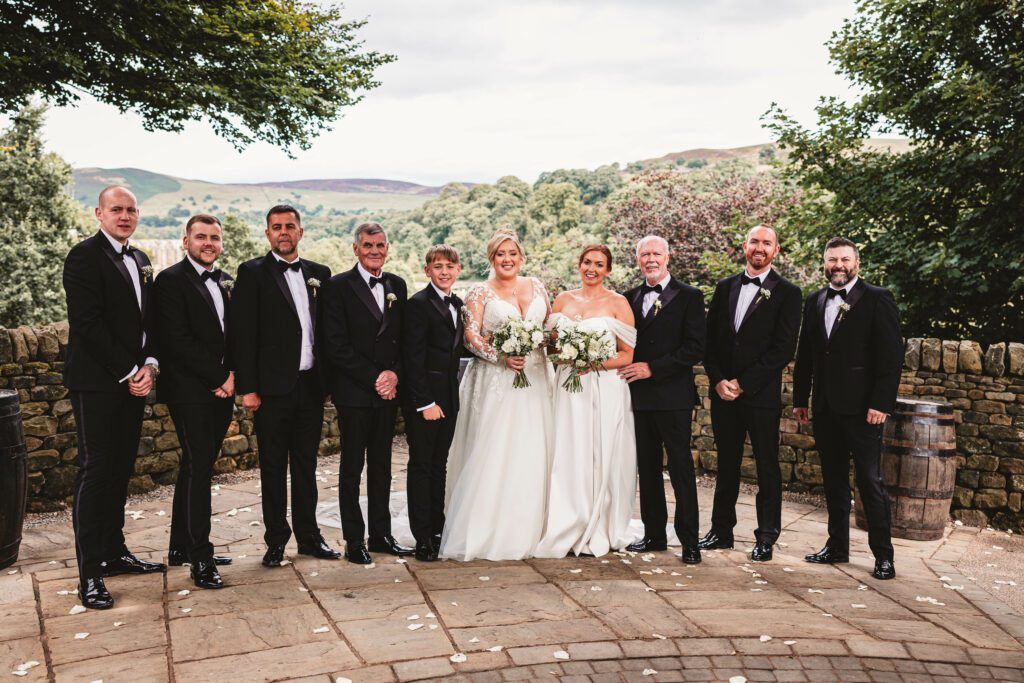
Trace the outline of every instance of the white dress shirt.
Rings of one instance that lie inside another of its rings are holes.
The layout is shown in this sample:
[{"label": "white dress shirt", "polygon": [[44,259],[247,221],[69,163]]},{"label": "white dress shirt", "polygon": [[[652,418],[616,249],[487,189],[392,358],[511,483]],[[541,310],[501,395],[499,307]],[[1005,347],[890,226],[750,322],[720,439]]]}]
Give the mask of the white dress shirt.
[{"label": "white dress shirt", "polygon": [[[219,286],[214,278],[207,278],[203,283],[210,294],[213,301],[222,331],[224,330],[224,305]],[[186,254],[188,260],[196,270],[197,274],[202,277],[203,273],[212,271],[212,268],[208,269],[194,260],[190,256]]]},{"label": "white dress shirt", "polygon": [[[141,274],[137,263],[134,258],[126,256],[122,259],[132,282],[140,312],[142,308]],[[122,244],[115,239],[104,230],[100,231],[110,243],[115,252],[120,255],[122,248]],[[123,378],[118,383],[122,383],[137,374],[139,370],[138,366],[134,365],[131,371]],[[158,362],[156,358],[151,357],[147,357],[145,361],[145,365],[152,365],[158,367]],[[147,337],[145,331],[142,332],[142,346],[145,347]]]},{"label": "white dress shirt", "polygon": [[770,271],[766,271],[760,275],[752,276],[745,269],[744,274],[757,281],[745,284],[741,286],[737,302],[734,320],[734,330],[738,331],[748,308],[754,300],[762,287],[764,280]]},{"label": "white dress shirt", "polygon": [[[380,283],[373,287],[370,287],[370,291],[382,313],[384,312],[385,295],[383,283]],[[357,270],[364,281],[369,287],[369,281],[371,277],[375,277],[360,264],[362,263],[357,263]],[[381,278],[383,275],[383,270],[381,273]]]},{"label": "white dress shirt", "polygon": [[[301,269],[297,270],[286,269],[283,274],[287,284],[300,321],[301,331],[301,339],[299,371],[310,370],[313,366],[313,325],[310,317],[307,287]],[[299,259],[289,262],[274,253],[275,259],[279,262],[288,264],[299,263]]]},{"label": "white dress shirt", "polygon": [[[451,315],[453,324],[457,327],[457,312],[454,304],[449,303],[448,307]],[[430,281],[430,286],[434,289],[438,296],[443,300],[447,295],[439,288]],[[435,406],[437,402],[433,402],[417,409],[417,412],[422,412]]]},{"label": "white dress shirt", "polygon": [[[839,310],[839,306],[846,300],[838,296],[834,296],[826,300],[824,314],[825,330],[826,336],[830,338]],[[829,287],[833,289],[844,289],[848,298],[850,292],[858,279],[856,276],[849,281],[845,287],[837,288]]]},{"label": "white dress shirt", "polygon": [[[645,294],[642,304],[642,313],[645,318],[653,304],[661,295],[656,291],[652,291]],[[664,278],[654,286],[661,285],[663,293],[665,291],[671,278],[671,274],[667,274]],[[647,284],[646,279],[644,284]]]}]

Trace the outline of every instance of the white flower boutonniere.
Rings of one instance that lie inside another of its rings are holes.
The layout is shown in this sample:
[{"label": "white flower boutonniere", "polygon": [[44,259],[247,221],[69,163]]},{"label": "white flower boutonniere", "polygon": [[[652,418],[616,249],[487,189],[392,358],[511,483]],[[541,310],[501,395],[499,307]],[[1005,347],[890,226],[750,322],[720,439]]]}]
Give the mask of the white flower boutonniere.
[{"label": "white flower boutonniere", "polygon": [[771,297],[771,292],[769,289],[762,287],[759,292],[761,297],[765,300],[769,300]]},{"label": "white flower boutonniere", "polygon": [[393,293],[389,293],[385,296],[388,303],[387,307],[389,310],[397,299],[397,296]]},{"label": "white flower boutonniere", "polygon": [[230,300],[232,290],[234,286],[234,281],[225,279],[218,282],[219,288],[223,289],[228,299]]},{"label": "white flower boutonniere", "polygon": [[321,285],[320,280],[311,277],[307,279],[306,284],[313,289],[313,297],[316,298],[318,290]]},{"label": "white flower boutonniere", "polygon": [[153,278],[154,270],[153,266],[149,265],[141,267],[141,273],[143,277],[143,283],[147,283]]},{"label": "white flower boutonniere", "polygon": [[838,307],[838,321],[842,320],[846,313],[848,313],[851,308],[849,304],[845,302],[840,303]]},{"label": "white flower boutonniere", "polygon": [[653,315],[656,316],[660,311],[662,307],[662,303],[660,299],[656,299],[653,305]]}]

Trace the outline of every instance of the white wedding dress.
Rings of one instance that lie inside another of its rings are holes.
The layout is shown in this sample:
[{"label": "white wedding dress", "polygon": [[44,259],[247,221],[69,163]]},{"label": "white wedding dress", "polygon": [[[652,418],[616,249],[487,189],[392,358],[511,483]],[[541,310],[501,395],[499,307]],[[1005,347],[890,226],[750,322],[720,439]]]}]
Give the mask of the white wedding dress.
[{"label": "white wedding dress", "polygon": [[[581,377],[582,393],[569,393],[560,386],[570,370],[560,366],[555,381],[553,407],[554,429],[553,461],[550,478],[545,532],[534,553],[535,557],[561,558],[570,553],[601,556],[612,550],[622,549],[637,536],[630,526],[637,476],[636,449],[630,394],[627,384],[613,371],[591,372]],[[636,345],[636,328],[611,317],[597,317],[580,320],[581,328],[599,330],[631,347]],[[549,328],[564,316],[556,312],[549,318]]]},{"label": "white wedding dress", "polygon": [[[445,512],[446,518],[440,550],[441,557],[462,560],[511,560],[531,557],[544,529],[552,433],[551,403],[553,371],[542,348],[528,355],[525,370],[531,387],[513,388],[514,372],[507,367],[487,340],[511,316],[520,316],[520,308],[498,297],[486,284],[473,287],[466,299],[467,309],[483,306],[482,326],[467,324],[466,344],[477,357],[470,360],[460,386],[460,409],[448,463]],[[548,310],[546,293],[538,280],[533,279],[534,295],[523,317],[543,326]]]}]

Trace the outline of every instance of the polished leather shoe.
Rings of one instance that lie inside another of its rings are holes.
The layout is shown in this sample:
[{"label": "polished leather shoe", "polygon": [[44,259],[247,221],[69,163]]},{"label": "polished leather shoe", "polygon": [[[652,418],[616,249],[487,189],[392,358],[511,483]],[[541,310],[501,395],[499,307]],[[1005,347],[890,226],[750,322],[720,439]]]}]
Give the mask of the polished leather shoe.
[{"label": "polished leather shoe", "polygon": [[642,552],[663,551],[667,550],[667,542],[664,540],[656,540],[649,537],[645,537],[626,546],[626,550],[632,552]]},{"label": "polished leather shoe", "polygon": [[434,547],[432,540],[424,542],[418,542],[416,546],[414,555],[416,560],[427,562],[435,561],[437,558],[437,552]]},{"label": "polished leather shoe", "polygon": [[754,562],[770,562],[773,558],[773,545],[768,543],[761,542],[757,542],[751,553],[751,560]]},{"label": "polished leather shoe", "polygon": [[111,595],[105,586],[103,578],[88,578],[79,584],[79,596],[83,606],[90,609],[108,609],[112,607],[114,602]]},{"label": "polished leather shoe", "polygon": [[840,553],[825,545],[823,549],[816,553],[806,555],[804,559],[806,562],[820,564],[836,564],[849,562],[849,553]]},{"label": "polished leather shoe", "polygon": [[702,561],[700,549],[697,547],[683,547],[681,556],[682,562],[689,565],[698,564]]},{"label": "polished leather shoe", "polygon": [[399,544],[393,536],[384,536],[377,538],[370,538],[368,546],[370,552],[380,552],[390,554],[396,556],[406,556],[414,554],[414,548],[403,546]]},{"label": "polished leather shoe", "polygon": [[889,560],[876,560],[875,566],[872,575],[875,578],[881,580],[889,580],[895,578],[896,574],[893,561]]},{"label": "polished leather shoe", "polygon": [[341,558],[341,554],[329,546],[324,539],[323,536],[319,534],[308,542],[302,543],[298,545],[298,553],[304,555],[310,555],[320,559],[336,560]]},{"label": "polished leather shoe", "polygon": [[162,572],[166,571],[166,564],[144,561],[129,553],[114,560],[103,563],[103,575],[107,577],[128,574],[146,574]]},{"label": "polished leather shoe", "polygon": [[351,543],[346,544],[345,557],[348,561],[355,564],[366,565],[372,564],[373,561],[365,545],[361,543],[356,544]]},{"label": "polished leather shoe", "polygon": [[727,549],[732,549],[734,546],[734,541],[732,535],[728,536],[722,535],[712,529],[698,542],[697,547],[702,550]]},{"label": "polished leather shoe", "polygon": [[[182,566],[189,561],[186,553],[182,551],[170,550],[168,553],[168,566]],[[219,566],[228,565],[232,564],[232,558],[224,556],[220,556],[214,555],[213,558],[214,563]]]},{"label": "polished leather shoe", "polygon": [[280,545],[273,545],[269,546],[262,560],[263,567],[281,567],[284,559],[285,546],[282,544]]},{"label": "polished leather shoe", "polygon": [[198,587],[206,589],[218,589],[225,586],[220,575],[217,570],[215,561],[211,558],[210,560],[200,560],[192,564],[190,571],[193,582]]}]

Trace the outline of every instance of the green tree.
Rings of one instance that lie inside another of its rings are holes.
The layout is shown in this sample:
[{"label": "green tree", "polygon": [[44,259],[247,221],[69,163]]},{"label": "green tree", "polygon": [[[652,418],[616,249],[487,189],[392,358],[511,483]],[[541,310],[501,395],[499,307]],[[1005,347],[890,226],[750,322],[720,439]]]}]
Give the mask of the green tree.
[{"label": "green tree", "polygon": [[[989,341],[1024,339],[1024,261],[1019,256],[1024,220],[1024,4],[1002,0],[860,0],[856,17],[846,21],[828,45],[832,62],[862,94],[851,103],[824,97],[817,108],[818,127],[809,131],[775,105],[766,115],[769,126],[789,153],[796,178],[823,198],[813,221],[817,249],[832,234],[845,234],[864,247],[862,258],[867,276],[893,289],[902,308],[905,333],[912,335],[964,336]],[[909,147],[897,154],[863,142],[871,136],[894,134],[909,137]]]},{"label": "green tree", "polygon": [[342,109],[360,102],[363,92],[380,84],[372,78],[376,68],[394,60],[393,56],[365,50],[355,36],[365,21],[343,21],[341,5],[290,0],[150,0],[146,2],[37,0],[6,0],[0,4],[0,35],[4,36],[0,69],[0,113],[9,113],[34,94],[60,107],[76,101],[82,91],[123,111],[137,110],[148,130],[182,131],[186,122],[208,119],[216,133],[240,148],[259,140],[285,149],[309,147],[312,138],[340,116]]},{"label": "green tree", "polygon": [[602,201],[624,184],[617,165],[604,165],[592,171],[584,169],[559,169],[554,171],[541,173],[534,186],[534,191],[547,184],[570,183],[578,188],[582,202],[587,205],[592,205]]},{"label": "green tree", "polygon": [[48,323],[63,319],[66,314],[64,294],[60,285],[64,258],[69,250],[84,234],[87,224],[81,208],[72,198],[69,189],[72,179],[70,166],[56,154],[45,152],[40,134],[46,107],[35,105],[22,108],[13,115],[10,126],[0,136],[0,220],[5,238],[0,245],[0,267],[5,285],[0,293],[0,326],[10,327],[35,323]]},{"label": "green tree", "polygon": [[233,276],[235,275],[240,264],[248,260],[266,253],[269,249],[265,242],[261,243],[255,236],[253,229],[247,222],[235,213],[230,213],[222,218],[222,235],[224,246],[224,251],[218,261],[220,268]]}]

